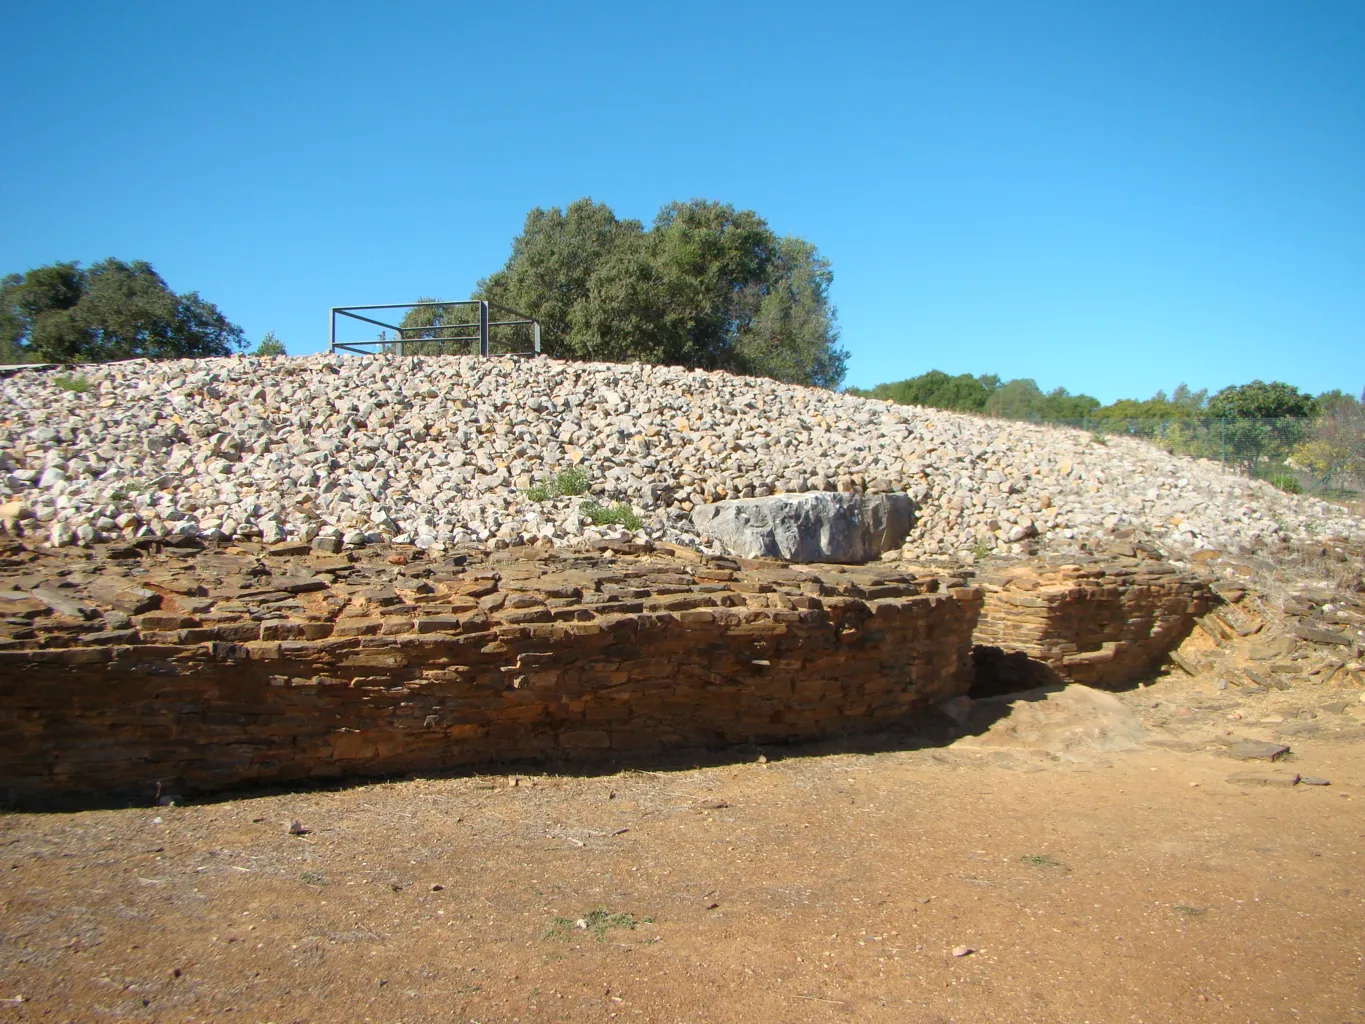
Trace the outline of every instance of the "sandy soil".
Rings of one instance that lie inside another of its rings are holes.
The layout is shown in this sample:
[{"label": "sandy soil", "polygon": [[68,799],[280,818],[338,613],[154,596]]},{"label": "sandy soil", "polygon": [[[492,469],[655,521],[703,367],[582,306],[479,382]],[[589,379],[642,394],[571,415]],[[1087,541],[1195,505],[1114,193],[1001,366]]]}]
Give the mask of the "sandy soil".
[{"label": "sandy soil", "polygon": [[[1294,754],[1276,764],[1237,762],[1206,741],[1236,714],[1190,681],[1173,677],[1120,697],[1152,733],[1132,750],[1088,754],[1071,743],[1067,760],[1009,746],[979,749],[903,737],[878,747],[743,751],[725,764],[591,776],[514,775],[413,779],[327,791],[248,796],[189,806],[0,816],[0,1021],[501,1022],[611,1019],[670,1022],[871,1020],[928,1022],[1365,1021],[1365,751],[1355,702],[1293,742]],[[1228,776],[1249,770],[1281,783],[1298,774],[1329,779],[1331,786],[1233,784]]]}]

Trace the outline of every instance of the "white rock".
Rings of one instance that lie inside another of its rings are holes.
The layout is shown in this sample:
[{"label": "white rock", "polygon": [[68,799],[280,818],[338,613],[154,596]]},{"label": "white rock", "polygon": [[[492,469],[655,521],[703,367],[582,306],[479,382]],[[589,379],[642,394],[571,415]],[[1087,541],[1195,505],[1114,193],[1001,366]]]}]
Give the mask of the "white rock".
[{"label": "white rock", "polygon": [[60,519],[70,531],[111,518],[126,535],[159,536],[187,522],[242,538],[404,534],[444,545],[535,537],[571,542],[579,528],[577,495],[535,506],[526,499],[526,480],[544,484],[572,465],[586,471],[596,502],[629,502],[659,537],[699,545],[687,513],[696,505],[786,491],[906,491],[919,506],[918,521],[901,550],[910,555],[989,548],[1074,550],[1125,529],[1175,554],[1203,547],[1273,551],[1289,540],[1365,534],[1361,521],[1320,500],[1289,495],[1223,471],[1216,463],[1173,457],[1137,439],[1114,437],[1101,447],[1083,432],[906,407],[757,379],[668,367],[501,359],[314,356],[288,360],[137,361],[82,368],[98,392],[123,399],[108,409],[53,386],[51,370],[20,370],[0,383],[0,497],[20,493],[45,531]]}]

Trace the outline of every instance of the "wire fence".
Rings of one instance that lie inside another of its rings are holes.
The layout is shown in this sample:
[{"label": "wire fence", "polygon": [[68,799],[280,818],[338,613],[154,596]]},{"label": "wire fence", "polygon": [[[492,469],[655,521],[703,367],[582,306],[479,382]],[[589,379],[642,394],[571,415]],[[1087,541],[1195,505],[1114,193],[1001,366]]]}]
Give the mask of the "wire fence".
[{"label": "wire fence", "polygon": [[1144,440],[1169,453],[1219,461],[1228,470],[1268,481],[1291,493],[1339,494],[1345,497],[1360,497],[1365,490],[1365,408],[1351,408],[1312,418],[1283,417],[1274,419],[1193,417],[1173,419],[1139,419],[1093,418],[1049,422],[1085,429],[1098,437],[1125,436]]}]

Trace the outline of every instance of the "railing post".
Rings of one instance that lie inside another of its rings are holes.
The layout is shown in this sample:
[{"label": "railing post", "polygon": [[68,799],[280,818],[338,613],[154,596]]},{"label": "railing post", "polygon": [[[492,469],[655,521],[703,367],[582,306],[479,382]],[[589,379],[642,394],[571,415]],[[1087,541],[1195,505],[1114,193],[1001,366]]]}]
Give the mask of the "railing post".
[{"label": "railing post", "polygon": [[332,307],[329,311],[329,354],[335,354],[335,345],[336,323],[335,319],[336,313],[336,308]]},{"label": "railing post", "polygon": [[537,321],[533,321],[534,349],[535,354],[539,355],[541,352],[541,340],[540,325]]},{"label": "railing post", "polygon": [[489,303],[485,300],[479,300],[479,333],[480,353],[481,357],[488,357],[490,353],[489,332]]},{"label": "railing post", "polygon": [[1221,444],[1221,465],[1224,470],[1226,469],[1226,418],[1220,418]]}]

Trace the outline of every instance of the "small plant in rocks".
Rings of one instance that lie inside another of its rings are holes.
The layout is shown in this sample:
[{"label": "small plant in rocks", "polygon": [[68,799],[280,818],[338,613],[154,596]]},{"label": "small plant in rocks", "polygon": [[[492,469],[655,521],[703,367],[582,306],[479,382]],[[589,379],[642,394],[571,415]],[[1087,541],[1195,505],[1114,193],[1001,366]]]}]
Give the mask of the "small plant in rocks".
[{"label": "small plant in rocks", "polygon": [[575,466],[556,474],[548,480],[532,487],[526,492],[528,500],[538,503],[560,497],[570,497],[584,494],[589,488],[589,479],[587,473],[579,467]]},{"label": "small plant in rocks", "polygon": [[1045,854],[1031,854],[1021,857],[1021,861],[1036,867],[1047,868],[1061,868],[1066,866],[1063,863],[1049,855]]},{"label": "small plant in rocks", "polygon": [[1274,475],[1270,477],[1269,481],[1273,486],[1286,493],[1293,494],[1301,494],[1303,490],[1301,483],[1294,475],[1286,473]]},{"label": "small plant in rocks", "polygon": [[643,521],[629,505],[619,502],[609,507],[593,502],[585,502],[579,509],[580,514],[587,518],[593,526],[614,525],[621,526],[633,532],[643,527]]},{"label": "small plant in rocks", "polygon": [[60,375],[55,377],[53,382],[59,389],[77,393],[85,393],[90,391],[93,385],[84,375]]},{"label": "small plant in rocks", "polygon": [[622,928],[633,930],[641,923],[652,923],[654,918],[646,918],[639,920],[629,913],[613,913],[603,908],[596,908],[575,921],[557,916],[545,933],[544,938],[568,941],[576,931],[592,934],[599,942],[605,940],[608,930]]}]

